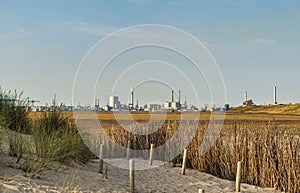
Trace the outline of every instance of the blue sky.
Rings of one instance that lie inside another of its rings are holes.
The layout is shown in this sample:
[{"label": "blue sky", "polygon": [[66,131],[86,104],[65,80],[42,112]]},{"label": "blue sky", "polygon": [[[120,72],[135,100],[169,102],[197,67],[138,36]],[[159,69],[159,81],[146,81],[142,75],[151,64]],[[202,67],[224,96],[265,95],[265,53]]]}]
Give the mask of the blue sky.
[{"label": "blue sky", "polygon": [[[300,2],[296,0],[279,1],[269,0],[189,0],[183,1],[173,0],[56,0],[0,0],[0,84],[3,88],[23,90],[27,96],[40,100],[42,104],[50,102],[55,93],[59,99],[67,104],[71,104],[73,80],[78,67],[86,52],[96,43],[110,33],[121,28],[141,24],[163,24],[177,27],[190,33],[204,43],[216,59],[223,74],[227,92],[227,102],[234,105],[238,105],[243,101],[243,92],[248,91],[250,97],[258,104],[272,103],[272,90],[274,85],[278,85],[279,97],[279,102],[285,103],[290,102],[300,102],[300,88],[298,84],[300,80],[300,35]],[[140,103],[147,103],[151,100],[148,93],[139,92]],[[99,92],[101,103],[106,104],[109,93]],[[170,99],[168,92],[162,92],[161,101]],[[201,104],[210,103],[207,98],[199,99]],[[187,92],[182,95],[189,97],[192,93]],[[91,103],[82,99],[83,104]]]}]

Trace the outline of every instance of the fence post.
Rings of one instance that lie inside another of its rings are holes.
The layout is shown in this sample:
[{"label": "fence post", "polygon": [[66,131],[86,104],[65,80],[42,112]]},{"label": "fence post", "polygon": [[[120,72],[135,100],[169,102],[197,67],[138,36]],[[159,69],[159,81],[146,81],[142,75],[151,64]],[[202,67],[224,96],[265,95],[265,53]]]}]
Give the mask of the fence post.
[{"label": "fence post", "polygon": [[184,149],[183,159],[182,168],[181,174],[184,175],[185,175],[186,163],[186,161],[187,157],[186,159],[187,154],[186,156],[187,152],[187,149]]},{"label": "fence post", "polygon": [[237,168],[236,183],[236,192],[240,192],[240,187],[241,173],[241,163],[242,162],[238,161]]},{"label": "fence post", "polygon": [[129,139],[127,145],[127,159],[129,160],[131,156],[130,155],[130,147],[131,143]]},{"label": "fence post", "polygon": [[129,169],[130,183],[130,193],[134,193],[134,161],[135,160],[131,159],[129,161]]},{"label": "fence post", "polygon": [[151,144],[150,149],[149,163],[149,165],[152,165],[153,163],[153,154],[154,144]]},{"label": "fence post", "polygon": [[100,145],[99,156],[99,173],[103,174],[103,144]]}]

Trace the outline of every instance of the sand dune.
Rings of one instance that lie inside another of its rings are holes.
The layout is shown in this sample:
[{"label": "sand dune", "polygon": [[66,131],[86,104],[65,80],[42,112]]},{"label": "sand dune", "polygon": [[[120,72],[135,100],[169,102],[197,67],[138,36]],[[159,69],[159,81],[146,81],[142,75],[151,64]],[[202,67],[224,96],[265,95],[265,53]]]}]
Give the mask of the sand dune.
[{"label": "sand dune", "polygon": [[[25,177],[20,170],[9,167],[9,163],[12,161],[10,157],[5,155],[1,155],[0,176],[0,192],[33,192],[37,193],[48,192],[81,192],[118,193],[129,192],[129,171],[124,169],[105,164],[108,168],[108,179],[103,178],[103,175],[98,173],[98,160],[95,160],[86,165],[79,165],[71,167],[67,167],[62,171],[58,172],[54,171],[48,171],[43,174],[40,179],[33,179]],[[217,178],[211,175],[188,169],[185,176],[180,174],[181,168],[164,165],[165,166],[156,167],[152,169],[136,171],[135,176],[136,192],[139,193],[162,192],[171,193],[180,193],[184,192],[197,193],[199,188],[204,189],[207,193],[234,192],[235,188],[235,183],[233,182]],[[241,185],[242,192],[251,192],[272,193],[277,191],[270,189],[265,189],[245,184]],[[138,165],[138,160],[135,161]]]}]

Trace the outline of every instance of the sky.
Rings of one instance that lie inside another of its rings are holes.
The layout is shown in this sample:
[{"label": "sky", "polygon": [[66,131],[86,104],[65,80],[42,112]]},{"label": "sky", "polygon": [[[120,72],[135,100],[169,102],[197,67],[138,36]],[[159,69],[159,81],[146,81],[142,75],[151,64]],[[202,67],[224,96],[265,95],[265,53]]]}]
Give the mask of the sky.
[{"label": "sky", "polygon": [[[61,101],[68,105],[72,103],[72,95],[74,83],[81,63],[90,49],[109,34],[126,27],[147,24],[158,24],[176,27],[187,32],[195,37],[203,43],[216,60],[222,76],[226,90],[226,103],[236,106],[241,104],[246,91],[256,104],[268,104],[273,102],[273,86],[277,86],[279,103],[300,102],[300,89],[298,85],[300,81],[300,21],[300,1],[296,0],[277,1],[271,0],[162,0],[15,0],[0,0],[0,86],[5,89],[17,89],[33,99],[41,101],[41,105],[51,102],[54,95]],[[136,96],[139,100],[140,104],[170,100],[170,89],[168,85],[172,84],[177,92],[182,89],[182,98],[186,97],[189,104],[203,105],[212,103],[204,78],[192,79],[193,87],[199,90],[197,95],[177,78],[181,75],[162,64],[155,63],[143,64],[131,72],[129,68],[131,62],[152,58],[169,59],[168,62],[180,62],[182,57],[175,61],[176,56],[169,54],[164,50],[148,48],[134,50],[122,56],[116,64],[111,64],[111,70],[107,69],[105,81],[115,83],[117,77],[126,69],[135,77],[139,77],[139,82],[144,77],[143,73],[154,74],[158,70],[160,78],[164,75],[164,81],[170,83],[163,85],[162,81],[142,84],[136,88]],[[112,94],[119,95],[122,102],[127,103],[131,85],[139,85],[131,79],[121,77],[117,86],[120,90],[111,91],[112,87],[101,82],[101,77],[96,84],[95,95],[104,106],[108,101],[108,96]],[[84,96],[75,100],[83,105],[94,104],[89,98]],[[186,61],[181,61],[180,68],[188,73],[193,73],[191,68]],[[129,65],[125,68],[119,66],[123,63]],[[118,46],[117,42],[110,46]],[[218,105],[218,100],[212,102]]]}]

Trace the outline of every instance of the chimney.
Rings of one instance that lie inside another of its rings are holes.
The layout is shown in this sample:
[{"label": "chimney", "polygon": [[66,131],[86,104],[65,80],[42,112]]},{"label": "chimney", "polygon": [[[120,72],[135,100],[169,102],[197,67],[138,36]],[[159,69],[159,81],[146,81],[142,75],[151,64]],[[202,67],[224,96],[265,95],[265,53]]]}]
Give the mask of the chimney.
[{"label": "chimney", "polygon": [[179,92],[178,103],[181,104],[181,91],[179,89]]},{"label": "chimney", "polygon": [[174,102],[174,90],[172,90],[172,101],[170,102]]},{"label": "chimney", "polygon": [[134,94],[133,87],[130,87],[131,92],[130,97],[130,102],[131,108],[134,108]]},{"label": "chimney", "polygon": [[133,107],[134,105],[134,93],[132,89],[131,95],[131,99],[132,101],[131,102]]},{"label": "chimney", "polygon": [[245,92],[245,101],[248,101],[248,94],[249,93]]},{"label": "chimney", "polygon": [[277,88],[278,87],[274,86],[274,103],[275,105],[278,104],[277,99]]}]

